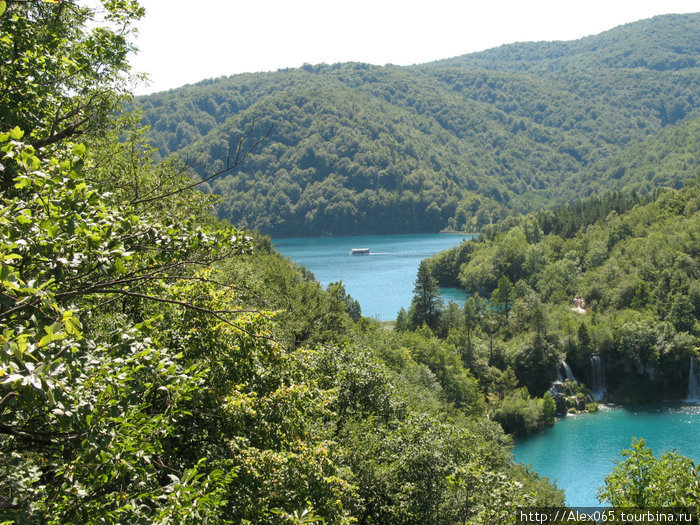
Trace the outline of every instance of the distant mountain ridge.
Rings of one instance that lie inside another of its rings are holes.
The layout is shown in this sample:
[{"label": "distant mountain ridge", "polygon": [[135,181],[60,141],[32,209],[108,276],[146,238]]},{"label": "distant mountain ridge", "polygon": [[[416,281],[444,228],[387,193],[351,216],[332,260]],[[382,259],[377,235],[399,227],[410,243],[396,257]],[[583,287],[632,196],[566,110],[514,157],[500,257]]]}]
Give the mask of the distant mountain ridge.
[{"label": "distant mountain ridge", "polygon": [[[507,71],[545,72],[584,67],[641,68],[659,71],[677,70],[696,67],[700,62],[700,38],[697,25],[698,13],[663,15],[619,26],[599,34],[571,41],[552,41],[530,42],[508,44],[487,50],[424,64],[430,66],[455,66],[472,69],[493,69]],[[675,38],[669,38],[674,33]]]},{"label": "distant mountain ridge", "polygon": [[[220,78],[137,99],[160,155],[176,154],[195,161],[200,176],[224,167],[230,148],[253,125],[252,140],[265,138],[237,171],[206,184],[204,189],[221,195],[218,214],[238,225],[252,227],[274,236],[428,232],[445,228],[475,230],[510,213],[561,204],[613,189],[647,191],[659,185],[678,187],[698,173],[698,120],[700,116],[700,14],[666,15],[626,25],[576,41],[515,44],[413,67],[375,66],[358,63],[306,65],[301,68]],[[642,147],[647,154],[631,156],[626,152]],[[669,137],[681,137],[673,143],[669,156]]]}]

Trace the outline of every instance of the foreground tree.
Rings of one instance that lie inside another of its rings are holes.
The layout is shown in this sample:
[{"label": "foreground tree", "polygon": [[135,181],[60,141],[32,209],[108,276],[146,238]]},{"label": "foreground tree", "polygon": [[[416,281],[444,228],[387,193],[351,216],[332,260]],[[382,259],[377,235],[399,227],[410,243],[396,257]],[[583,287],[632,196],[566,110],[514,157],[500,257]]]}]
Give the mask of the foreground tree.
[{"label": "foreground tree", "polygon": [[[251,240],[236,228],[209,228],[175,213],[167,220],[157,207],[149,212],[126,203],[110,204],[111,195],[93,189],[82,174],[91,169],[85,147],[78,145],[55,152],[63,154],[41,159],[32,147],[21,144],[21,131],[0,134],[0,149],[25,171],[15,179],[14,196],[0,199],[0,345],[0,518],[23,522],[62,523],[124,522],[137,523],[242,522],[269,523],[292,522],[295,515],[320,516],[333,523],[345,522],[344,503],[353,491],[339,475],[330,423],[333,393],[318,389],[309,349],[285,347],[275,341],[274,314],[244,307],[245,288],[223,282],[216,270],[218,261],[246,257]],[[168,203],[173,210],[190,202],[171,199]]]},{"label": "foreground tree", "polygon": [[85,7],[83,3],[73,0],[63,0],[59,2],[10,0],[0,2],[0,56],[4,57],[0,73],[0,130],[7,131],[17,126],[25,132],[24,141],[37,149],[86,134],[102,131],[115,110],[123,104],[129,82],[129,54],[133,47],[130,41],[134,23],[145,13],[135,0],[123,1],[104,0],[99,11]]},{"label": "foreground tree", "polygon": [[605,479],[598,491],[598,497],[601,502],[610,504],[613,508],[636,507],[678,507],[697,506],[700,499],[700,468],[690,459],[674,452],[667,452],[656,458],[643,439],[633,441],[631,449],[623,450],[622,455],[625,459],[619,463]]},{"label": "foreground tree", "polygon": [[[86,148],[76,145],[63,156],[42,159],[18,142],[22,134],[18,129],[0,136],[3,157],[15,158],[25,173],[16,177],[15,198],[2,198],[0,250],[2,280],[0,317],[2,336],[0,447],[3,451],[0,473],[3,483],[3,505],[17,519],[59,522],[89,521],[101,513],[113,520],[134,518],[154,511],[152,503],[187,485],[196,492],[214,479],[201,480],[206,456],[186,465],[165,467],[163,441],[171,439],[181,411],[202,384],[206,368],[155,340],[145,302],[179,305],[208,312],[213,310],[178,296],[176,283],[188,275],[201,280],[187,269],[196,260],[203,264],[245,249],[246,239],[232,230],[211,235],[191,224],[187,235],[174,235],[176,225],[153,222],[128,207],[110,207],[102,195],[87,185],[81,174]],[[166,515],[174,501],[159,507]],[[226,477],[222,470],[209,471],[215,477]],[[166,471],[176,476],[165,484]]]}]

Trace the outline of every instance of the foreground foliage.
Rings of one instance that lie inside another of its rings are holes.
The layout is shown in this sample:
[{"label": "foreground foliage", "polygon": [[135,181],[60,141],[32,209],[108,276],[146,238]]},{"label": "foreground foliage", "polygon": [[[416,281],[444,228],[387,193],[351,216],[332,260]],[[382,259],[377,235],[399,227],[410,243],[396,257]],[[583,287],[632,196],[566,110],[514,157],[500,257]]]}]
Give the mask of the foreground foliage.
[{"label": "foreground foliage", "polygon": [[[565,242],[546,237],[564,221],[549,220],[546,232],[535,229],[531,218],[522,219],[526,243],[552,248],[531,267],[518,258],[522,232],[493,228],[484,238],[500,244],[497,250],[461,247],[458,257],[473,256],[504,270],[495,281],[485,280],[497,309],[475,294],[462,311],[454,305],[442,306],[435,295],[438,263],[424,263],[416,285],[417,297],[396,333],[360,316],[359,307],[338,282],[323,290],[311,275],[275,253],[267,239],[221,222],[210,215],[214,202],[196,189],[179,161],[155,163],[136,116],[109,113],[120,103],[129,52],[128,27],[142,13],[137,3],[104,1],[105,28],[75,2],[0,2],[1,47],[17,50],[4,73],[8,88],[0,102],[0,166],[4,175],[0,209],[0,520],[19,523],[398,523],[513,523],[515,507],[563,505],[563,494],[550,483],[513,461],[504,427],[513,434],[553,424],[554,400],[533,398],[558,360],[561,342],[536,294],[549,277],[546,263],[558,264]],[[693,288],[694,266],[683,257],[668,279],[669,339],[688,345],[696,330],[683,294]],[[696,221],[697,201],[693,188],[658,198],[673,230],[682,211]],[[612,246],[626,246],[630,228],[612,216]],[[642,330],[623,334],[632,353],[651,330],[638,318]],[[632,299],[642,306],[661,292],[638,286]],[[578,343],[587,349],[592,339],[579,327]],[[58,81],[38,87],[33,81],[50,74]],[[693,235],[678,234],[677,244],[685,248]],[[534,282],[511,277],[525,268]]]},{"label": "foreground foliage", "polygon": [[[212,264],[223,258],[244,271],[251,240],[233,228],[208,231],[189,222],[174,224],[123,203],[117,207],[85,181],[85,150],[79,145],[45,161],[19,142],[21,132],[3,135],[3,153],[16,156],[28,174],[16,177],[16,196],[3,199],[2,273],[3,281],[2,425],[0,434],[3,511],[8,519],[51,523],[213,521],[273,523],[303,515],[340,523],[357,518],[363,523],[444,521],[505,519],[511,504],[559,501],[561,497],[512,464],[499,431],[467,416],[479,413],[479,393],[466,374],[462,391],[446,390],[446,397],[425,392],[438,412],[430,416],[407,404],[394,372],[354,345],[343,348],[327,344],[313,349],[300,337],[318,338],[317,333],[278,325],[275,312],[246,308],[246,295],[253,294],[255,285],[227,284]],[[309,296],[330,302],[350,338],[353,326],[340,300],[303,279],[297,285],[310,287]],[[459,367],[433,384],[449,389],[458,385]],[[440,413],[450,404],[458,409],[459,425],[441,419]],[[310,312],[296,312],[292,319],[311,321]],[[523,490],[524,481],[536,488],[532,493]],[[279,255],[259,256],[279,261]]]},{"label": "foreground foliage", "polygon": [[690,459],[674,452],[667,452],[656,458],[652,450],[647,447],[644,439],[634,440],[630,449],[622,451],[623,460],[617,464],[611,473],[606,477],[603,486],[599,487],[598,496],[600,500],[616,509],[628,507],[647,508],[686,507],[698,512],[700,503],[700,468]]}]

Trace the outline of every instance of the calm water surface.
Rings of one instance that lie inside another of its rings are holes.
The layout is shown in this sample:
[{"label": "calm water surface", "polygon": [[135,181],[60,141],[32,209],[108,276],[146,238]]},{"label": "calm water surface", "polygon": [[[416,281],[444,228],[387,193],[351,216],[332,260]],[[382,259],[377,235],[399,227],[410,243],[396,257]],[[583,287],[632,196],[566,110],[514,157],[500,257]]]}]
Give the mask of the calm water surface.
[{"label": "calm water surface", "polygon": [[559,487],[566,491],[567,504],[574,506],[600,506],[595,494],[597,487],[602,485],[604,477],[613,469],[615,462],[623,459],[620,453],[622,449],[630,449],[633,438],[644,438],[657,457],[664,452],[673,450],[700,462],[700,406],[685,406],[678,404],[666,404],[656,406],[601,409],[599,413],[570,416],[558,421],[550,430],[515,443],[514,455],[521,463],[533,465],[537,472],[556,481]]},{"label": "calm water surface", "polygon": [[[393,320],[400,308],[409,308],[418,267],[420,260],[457,245],[468,236],[455,234],[422,234],[418,235],[398,235],[279,239],[273,241],[275,248],[295,262],[309,269],[324,288],[331,282],[342,280],[348,293],[360,303],[363,315],[384,320]],[[464,301],[467,296],[459,290],[445,289],[443,294],[447,300]],[[348,255],[352,248],[370,248],[370,255]]]}]

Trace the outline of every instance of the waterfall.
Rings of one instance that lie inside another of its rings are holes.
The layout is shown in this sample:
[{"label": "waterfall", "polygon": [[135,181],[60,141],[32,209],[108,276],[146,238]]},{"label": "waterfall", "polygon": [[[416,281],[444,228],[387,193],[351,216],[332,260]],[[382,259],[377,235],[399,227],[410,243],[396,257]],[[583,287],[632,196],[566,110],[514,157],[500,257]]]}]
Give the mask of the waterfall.
[{"label": "waterfall", "polygon": [[698,379],[698,375],[695,369],[696,358],[694,356],[690,358],[688,382],[688,391],[686,401],[696,403],[700,403],[700,387]]},{"label": "waterfall", "polygon": [[572,381],[576,381],[576,379],[570,367],[566,361],[562,361],[561,364],[565,372],[566,379],[568,379]]},{"label": "waterfall", "polygon": [[556,372],[556,379],[555,381],[560,383],[564,381],[564,378],[561,371],[561,363],[558,363],[556,367],[555,366]]},{"label": "waterfall", "polygon": [[596,354],[592,354],[590,357],[592,384],[592,390],[595,401],[602,401],[607,392],[606,390],[604,373],[602,359],[600,355]]}]

